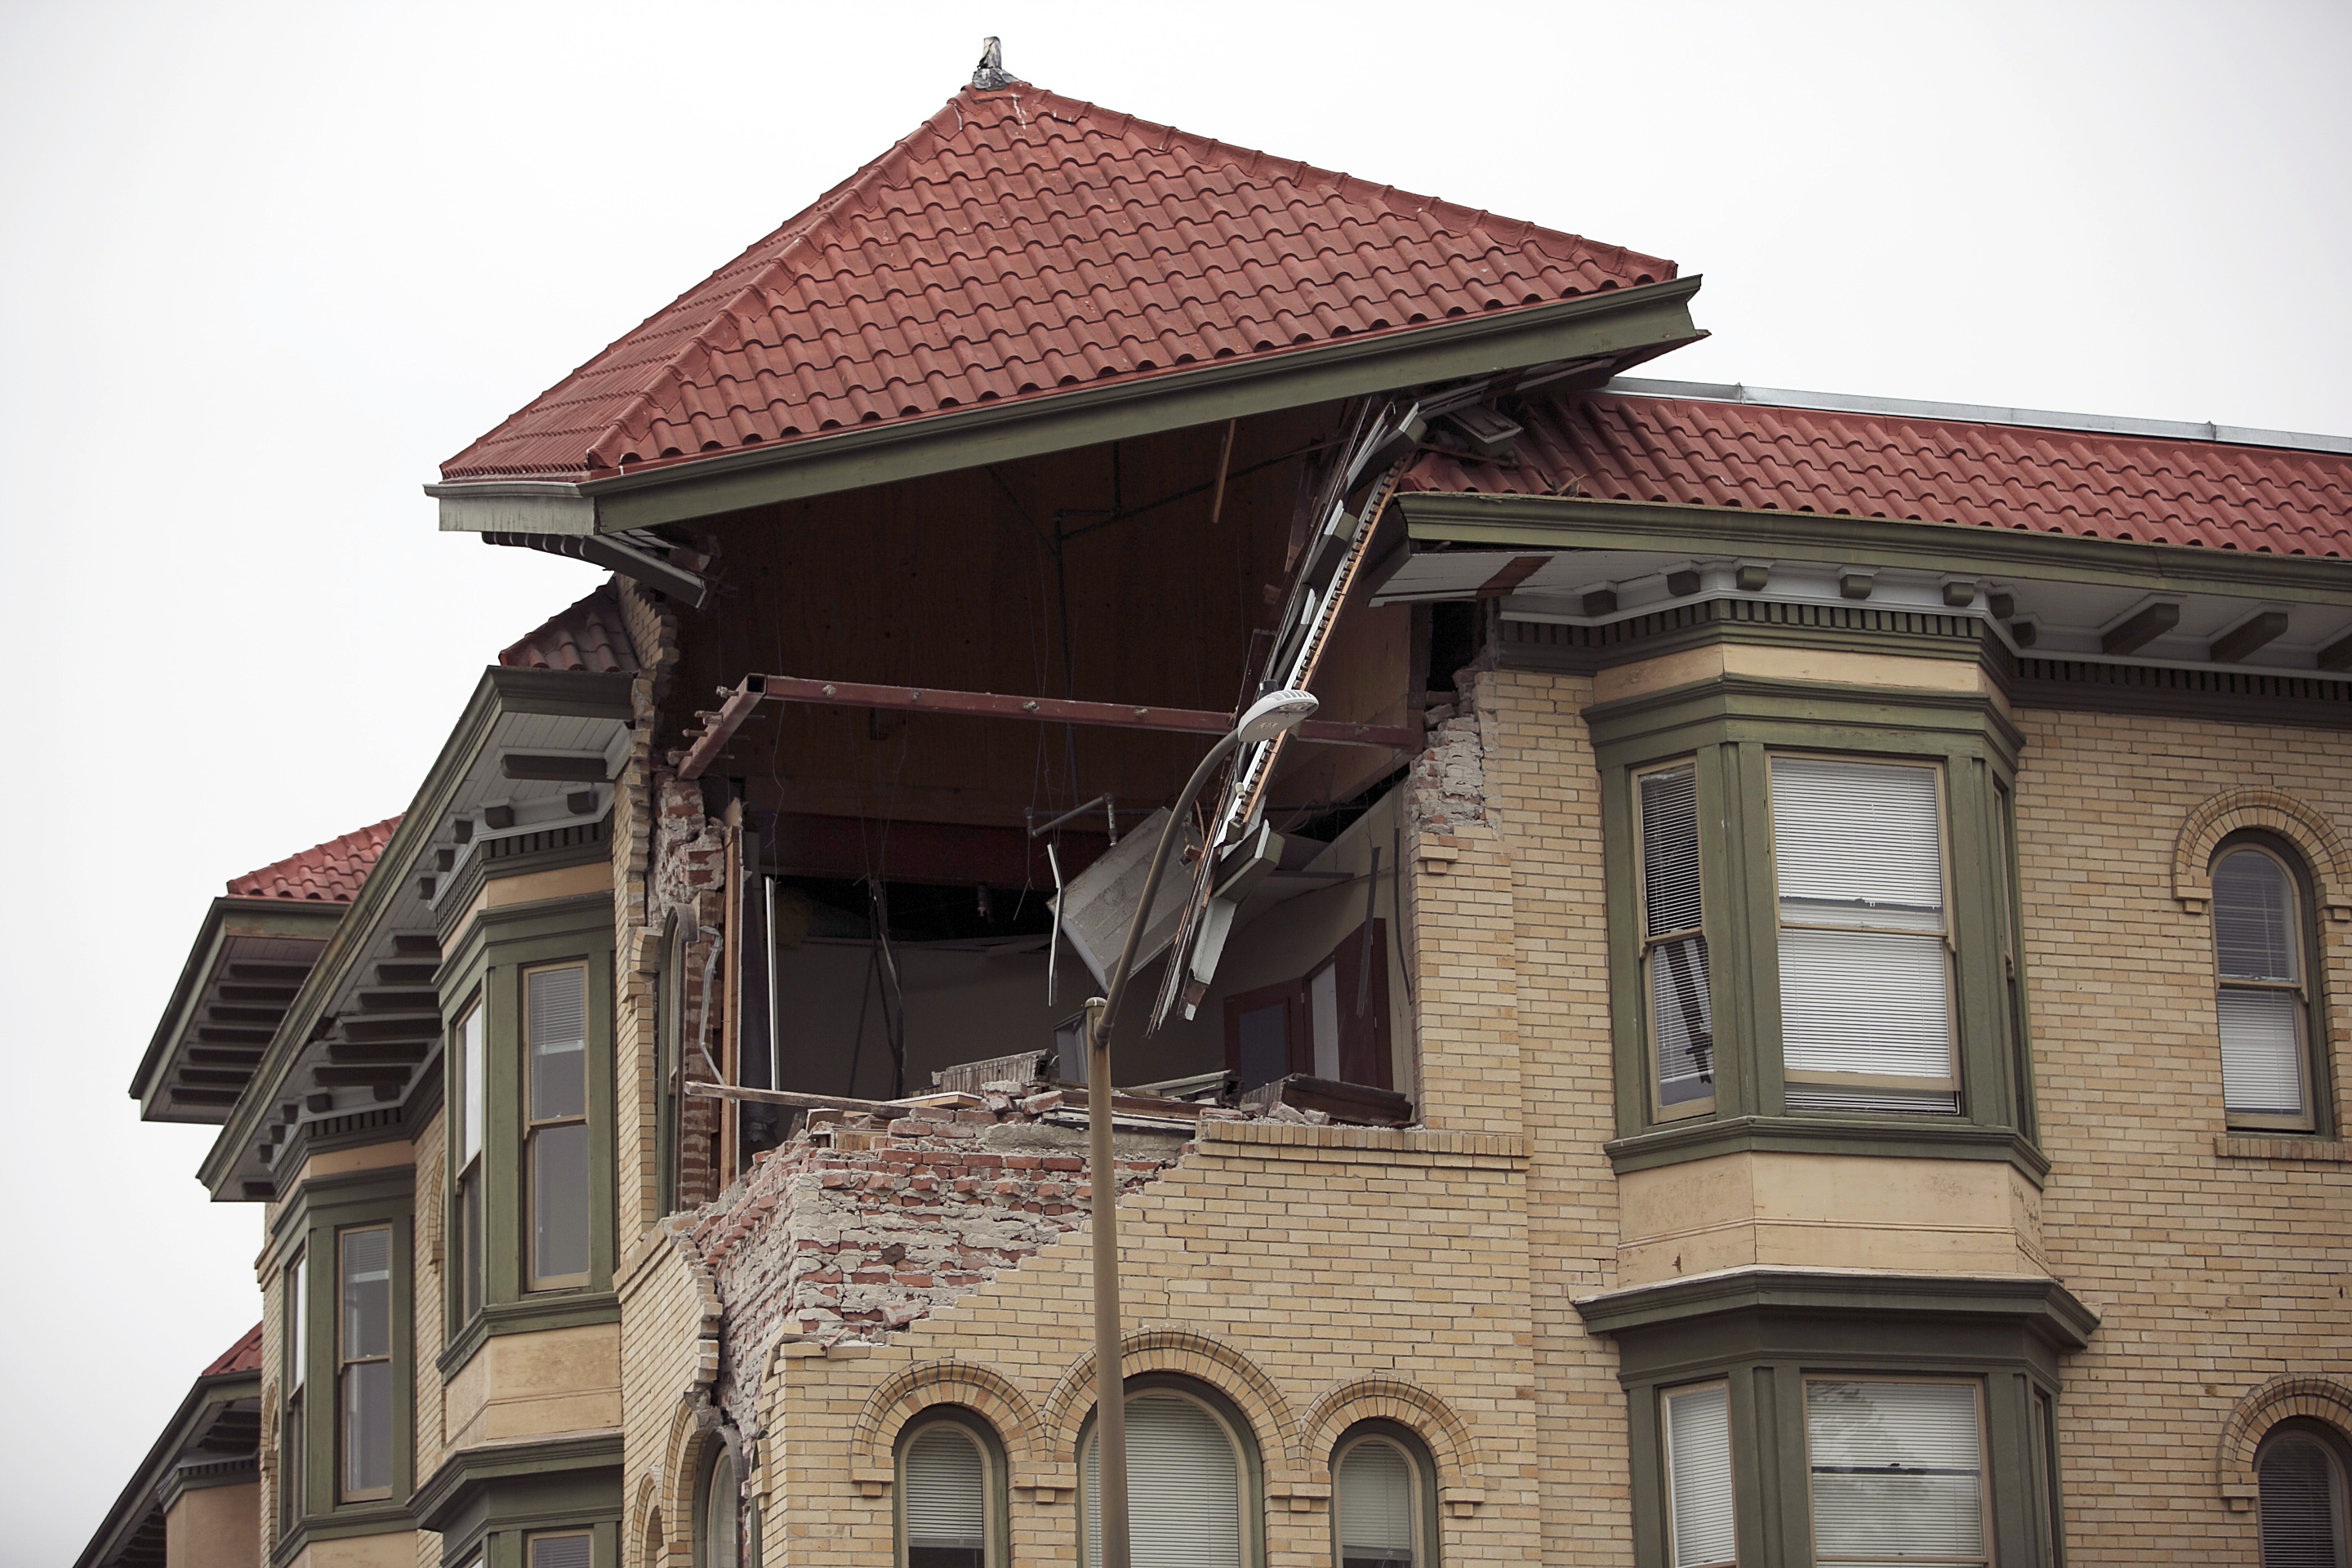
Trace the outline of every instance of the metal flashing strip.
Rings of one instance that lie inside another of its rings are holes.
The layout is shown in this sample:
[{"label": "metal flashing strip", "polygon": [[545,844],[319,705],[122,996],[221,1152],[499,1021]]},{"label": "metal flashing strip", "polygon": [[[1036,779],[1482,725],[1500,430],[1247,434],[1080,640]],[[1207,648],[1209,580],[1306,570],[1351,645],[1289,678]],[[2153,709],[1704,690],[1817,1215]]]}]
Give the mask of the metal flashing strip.
[{"label": "metal flashing strip", "polygon": [[2352,437],[2289,432],[2212,423],[2180,422],[2114,416],[1898,399],[1856,395],[1618,376],[1600,390],[1623,395],[1753,405],[1817,411],[2054,429],[2123,436],[2352,454]]}]

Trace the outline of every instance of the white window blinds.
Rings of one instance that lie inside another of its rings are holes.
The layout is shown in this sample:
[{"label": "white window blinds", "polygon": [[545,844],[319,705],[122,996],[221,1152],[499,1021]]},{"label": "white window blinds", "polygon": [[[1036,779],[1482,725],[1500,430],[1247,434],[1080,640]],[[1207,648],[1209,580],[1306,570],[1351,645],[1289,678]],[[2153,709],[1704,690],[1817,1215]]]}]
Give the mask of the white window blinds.
[{"label": "white window blinds", "polygon": [[[1126,1411],[1131,1568],[1242,1568],[1240,1458],[1222,1426],[1202,1405],[1181,1394],[1153,1393],[1130,1397]],[[1088,1563],[1101,1563],[1097,1442],[1088,1439],[1084,1474]]]},{"label": "white window blinds", "polygon": [[2263,1568],[2345,1568],[2347,1562],[2342,1472],[2317,1439],[2294,1433],[2272,1442],[2264,1450],[2258,1475]]},{"label": "white window blinds", "polygon": [[980,1562],[986,1537],[985,1464],[976,1439],[957,1426],[943,1423],[926,1427],[908,1446],[904,1459],[903,1520],[910,1558],[942,1551],[970,1554],[970,1561]]},{"label": "white window blinds", "polygon": [[1415,1482],[1412,1463],[1393,1442],[1369,1437],[1349,1447],[1339,1466],[1335,1496],[1341,1568],[1384,1568],[1391,1564],[1414,1564],[1412,1503]]},{"label": "white window blinds", "polygon": [[1727,1385],[1719,1384],[1666,1393],[1664,1402],[1672,1568],[1712,1568],[1735,1563],[1734,1507]]},{"label": "white window blinds", "polygon": [[2234,1117],[2255,1119],[2266,1123],[2308,1124],[2308,1106],[2304,1067],[2298,931],[2292,880],[2284,864],[2266,853],[2250,847],[2227,853],[2214,868],[2212,903],[2218,982],[2216,1000],[2226,1110]]},{"label": "white window blinds", "polygon": [[1806,1410],[1815,1554],[1819,1563],[1885,1563],[1915,1560],[1963,1564],[1987,1563],[1981,1446],[1977,1388],[1969,1384],[1807,1380]]},{"label": "white window blinds", "polygon": [[1780,995],[1787,1104],[1792,1109],[1957,1112],[1938,773],[1933,767],[1775,756],[1770,769],[1780,937]]},{"label": "white window blinds", "polygon": [[1713,1096],[1713,1043],[1707,952],[1704,934],[1695,771],[1686,766],[1641,775],[1639,788],[1643,966],[1655,1089],[1661,1112],[1706,1101]]}]

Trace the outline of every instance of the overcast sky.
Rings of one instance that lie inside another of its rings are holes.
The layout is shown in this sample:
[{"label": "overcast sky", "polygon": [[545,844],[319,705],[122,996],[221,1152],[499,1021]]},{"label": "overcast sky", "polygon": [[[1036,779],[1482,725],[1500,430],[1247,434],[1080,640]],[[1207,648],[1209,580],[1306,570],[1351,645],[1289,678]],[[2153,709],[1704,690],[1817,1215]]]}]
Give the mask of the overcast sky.
[{"label": "overcast sky", "polygon": [[0,0],[0,557],[31,701],[7,714],[5,963],[7,1283],[0,1301],[0,1564],[70,1563],[200,1366],[257,1318],[258,1206],[209,1205],[192,1175],[209,1130],[141,1125],[124,1091],[209,901],[226,879],[404,807],[486,661],[598,579],[583,565],[439,534],[420,488],[442,459],[917,124],[967,77],[981,34],[1003,34],[1008,67],[1045,87],[1232,142],[1672,258],[1706,279],[1695,313],[1716,334],[1646,374],[2352,434],[2352,291],[2345,288],[2352,11],[2333,4],[1592,5],[900,5],[292,4]]}]

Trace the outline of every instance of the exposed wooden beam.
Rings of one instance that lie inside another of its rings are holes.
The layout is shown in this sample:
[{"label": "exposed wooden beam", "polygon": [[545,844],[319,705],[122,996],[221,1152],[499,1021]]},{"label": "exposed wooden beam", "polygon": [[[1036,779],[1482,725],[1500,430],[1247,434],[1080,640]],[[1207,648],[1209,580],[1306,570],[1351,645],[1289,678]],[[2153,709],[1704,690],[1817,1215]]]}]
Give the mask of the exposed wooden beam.
[{"label": "exposed wooden beam", "polygon": [[1514,558],[1492,574],[1476,591],[1475,596],[1480,599],[1505,597],[1549,563],[1549,555],[1526,555]]},{"label": "exposed wooden beam", "polygon": [[2104,653],[2112,656],[2130,655],[2176,627],[2180,618],[2181,604],[2170,601],[2158,601],[2149,605],[2129,618],[2103,634],[2101,646]]},{"label": "exposed wooden beam", "polygon": [[2215,638],[2209,647],[2209,658],[2216,662],[2240,662],[2285,633],[2290,616],[2284,611],[2265,611],[2257,614]]},{"label": "exposed wooden beam", "polygon": [[312,1074],[318,1083],[329,1087],[399,1085],[407,1083],[409,1073],[407,1068],[397,1066],[342,1066],[330,1065],[312,1068]]},{"label": "exposed wooden beam", "polygon": [[508,753],[500,758],[501,776],[511,781],[560,782],[605,782],[610,773],[604,757],[596,757]]}]

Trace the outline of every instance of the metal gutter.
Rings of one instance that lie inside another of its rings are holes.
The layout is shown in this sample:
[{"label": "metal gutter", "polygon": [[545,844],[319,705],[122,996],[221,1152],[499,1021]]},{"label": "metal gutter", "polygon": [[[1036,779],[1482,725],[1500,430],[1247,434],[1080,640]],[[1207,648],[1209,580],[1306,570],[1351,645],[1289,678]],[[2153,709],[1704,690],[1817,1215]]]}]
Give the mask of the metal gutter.
[{"label": "metal gutter", "polygon": [[242,1194],[223,1194],[245,1148],[252,1143],[279,1088],[353,958],[365,952],[394,899],[415,896],[409,877],[415,864],[441,831],[448,801],[495,734],[499,721],[511,712],[632,721],[631,675],[488,668],[405,813],[301,986],[243,1094],[198,1167],[197,1174],[215,1201],[245,1201]]},{"label": "metal gutter", "polygon": [[2352,437],[2285,432],[2211,423],[2182,422],[1987,405],[1905,400],[1854,395],[1618,376],[1600,390],[1623,395],[1743,404],[1808,410],[2064,430],[2111,435],[2352,454]]},{"label": "metal gutter", "polygon": [[429,483],[444,531],[583,535],[641,528],[1371,393],[1583,357],[1634,364],[1705,336],[1690,320],[1688,302],[1703,282],[1696,275],[1644,285],[1111,382],[1063,393],[995,403],[655,466],[609,478],[573,482],[508,479]]},{"label": "metal gutter", "polygon": [[1565,497],[1413,492],[1398,497],[1410,540],[1536,549],[1753,552],[1830,562],[1867,557],[1880,564],[2132,587],[2240,593],[2298,602],[2341,605],[2352,592],[2352,561],[2078,537],[1958,524]]}]

